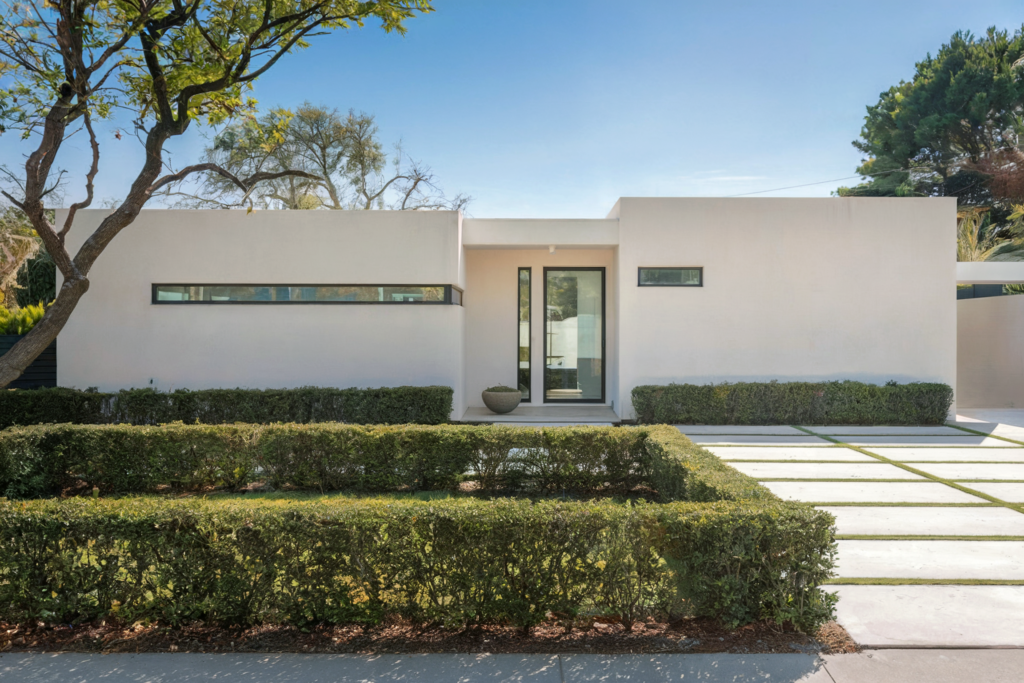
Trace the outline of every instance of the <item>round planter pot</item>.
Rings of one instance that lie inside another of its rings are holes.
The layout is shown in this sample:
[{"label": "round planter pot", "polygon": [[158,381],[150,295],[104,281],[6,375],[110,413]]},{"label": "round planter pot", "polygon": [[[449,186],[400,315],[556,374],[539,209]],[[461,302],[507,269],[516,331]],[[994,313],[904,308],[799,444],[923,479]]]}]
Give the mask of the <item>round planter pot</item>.
[{"label": "round planter pot", "polygon": [[482,391],[482,397],[483,401],[487,408],[493,412],[499,414],[505,414],[511,412],[520,404],[522,397],[521,392],[494,392]]}]

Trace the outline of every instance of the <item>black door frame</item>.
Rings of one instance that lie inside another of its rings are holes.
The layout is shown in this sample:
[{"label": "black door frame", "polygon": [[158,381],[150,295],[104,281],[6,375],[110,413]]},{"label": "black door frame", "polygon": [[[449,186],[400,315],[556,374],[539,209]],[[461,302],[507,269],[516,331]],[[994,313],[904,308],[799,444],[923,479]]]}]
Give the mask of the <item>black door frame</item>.
[{"label": "black door frame", "polygon": [[[553,267],[544,266],[543,271],[543,308],[544,324],[543,328],[544,340],[542,351],[543,355],[542,366],[542,403],[587,403],[604,404],[606,400],[607,366],[606,347],[606,268],[581,266]],[[547,375],[550,337],[547,330],[548,300],[548,271],[600,271],[601,277],[601,397],[597,399],[548,399],[547,394],[546,381]]]}]

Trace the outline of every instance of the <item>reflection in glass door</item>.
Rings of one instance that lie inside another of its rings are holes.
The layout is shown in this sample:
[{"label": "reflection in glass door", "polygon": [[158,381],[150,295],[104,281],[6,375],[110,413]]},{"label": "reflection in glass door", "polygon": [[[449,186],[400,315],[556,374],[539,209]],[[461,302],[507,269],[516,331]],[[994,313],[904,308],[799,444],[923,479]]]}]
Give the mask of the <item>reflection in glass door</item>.
[{"label": "reflection in glass door", "polygon": [[545,268],[545,339],[544,402],[604,402],[604,285],[605,273],[603,268]]}]

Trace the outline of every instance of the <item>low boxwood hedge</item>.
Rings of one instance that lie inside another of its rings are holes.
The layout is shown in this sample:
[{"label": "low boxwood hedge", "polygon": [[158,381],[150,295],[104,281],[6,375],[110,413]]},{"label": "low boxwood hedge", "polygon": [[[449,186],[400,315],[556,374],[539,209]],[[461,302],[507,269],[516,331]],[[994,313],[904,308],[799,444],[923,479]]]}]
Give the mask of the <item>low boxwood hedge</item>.
[{"label": "low boxwood hedge", "polygon": [[603,501],[584,502],[456,499],[425,501],[398,498],[358,499],[343,496],[298,498],[294,496],[172,500],[158,498],[88,499],[0,502],[0,608],[8,619],[39,619],[65,623],[112,616],[127,620],[156,619],[173,623],[200,619],[229,624],[274,623],[378,623],[391,615],[452,626],[488,622],[530,627],[552,614],[565,620],[583,614],[618,616],[628,625],[649,615],[718,617],[734,625],[761,619],[792,622],[809,631],[831,616],[835,599],[819,589],[834,565],[833,517],[809,507],[778,502],[625,504]]},{"label": "low boxwood hedge", "polygon": [[631,393],[638,423],[654,424],[777,425],[936,425],[944,423],[953,400],[953,390],[944,383],[920,383],[875,385],[852,381],[806,382],[778,382],[773,381],[698,385],[688,384],[652,385],[636,386]]},{"label": "low boxwood hedge", "polygon": [[[529,627],[552,615],[566,619],[582,614],[613,614],[628,623],[646,616],[712,615],[734,625],[769,618],[811,629],[832,616],[835,599],[819,588],[831,573],[835,558],[834,517],[808,506],[782,501],[669,426],[613,428],[575,427],[541,429],[493,426],[176,425],[51,425],[8,429],[0,434],[0,478],[9,495],[41,495],[71,488],[121,493],[241,484],[268,478],[276,484],[316,490],[413,491],[452,486],[464,472],[472,474],[483,492],[530,491],[537,500],[464,497],[424,500],[435,492],[361,499],[357,494],[225,494],[212,497],[109,497],[0,501],[0,610],[11,617],[67,622],[108,616],[176,622],[197,619],[229,623],[376,623],[391,616],[455,625],[496,622]],[[565,499],[566,494],[626,491],[645,486],[660,503]]]},{"label": "low boxwood hedge", "polygon": [[178,390],[164,393],[149,389],[133,389],[110,393],[62,388],[23,390],[0,390],[0,429],[11,426],[53,423],[97,424],[121,423],[134,424],[157,424],[181,421],[188,423],[217,424],[240,422],[263,424],[279,422],[342,422],[356,424],[440,424],[448,421],[452,409],[453,391],[450,387],[437,386],[417,387],[406,386],[374,389],[340,389],[325,387],[306,387],[294,389],[240,389]]},{"label": "low boxwood hedge", "polygon": [[768,491],[696,445],[672,427],[567,427],[538,429],[526,427],[449,425],[433,426],[367,426],[336,424],[224,425],[186,425],[179,423],[156,426],[108,425],[44,425],[11,428],[0,432],[0,492],[11,498],[39,497],[95,487],[105,494],[147,493],[162,489],[197,490],[212,487],[238,488],[259,480],[275,486],[317,491],[386,492],[451,489],[467,474],[475,480],[480,492],[487,494],[527,492],[543,494],[624,493],[643,486],[667,500],[736,500],[766,497]]}]

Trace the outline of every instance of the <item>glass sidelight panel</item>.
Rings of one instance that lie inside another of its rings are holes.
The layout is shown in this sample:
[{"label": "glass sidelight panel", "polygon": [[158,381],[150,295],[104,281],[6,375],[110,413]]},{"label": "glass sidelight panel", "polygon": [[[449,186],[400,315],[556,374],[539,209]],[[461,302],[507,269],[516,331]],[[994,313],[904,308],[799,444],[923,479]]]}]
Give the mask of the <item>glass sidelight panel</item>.
[{"label": "glass sidelight panel", "polygon": [[531,382],[531,282],[531,268],[519,268],[518,297],[518,387],[522,394],[522,402],[530,402]]},{"label": "glass sidelight panel", "polygon": [[560,269],[545,269],[545,343],[544,402],[604,402],[604,268]]}]

